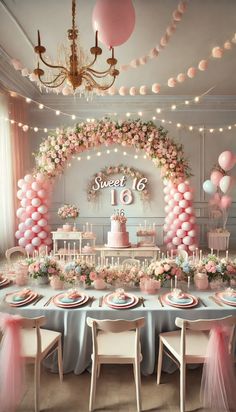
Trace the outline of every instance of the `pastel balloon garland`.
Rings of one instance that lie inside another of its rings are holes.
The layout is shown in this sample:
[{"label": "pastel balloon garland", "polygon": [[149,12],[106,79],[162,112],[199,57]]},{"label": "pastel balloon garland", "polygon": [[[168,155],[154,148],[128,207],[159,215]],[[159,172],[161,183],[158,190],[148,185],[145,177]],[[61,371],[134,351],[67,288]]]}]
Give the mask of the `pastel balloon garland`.
[{"label": "pastel balloon garland", "polygon": [[[63,173],[67,163],[74,156],[80,153],[97,147],[103,144],[107,146],[113,144],[134,147],[139,150],[144,150],[148,158],[152,160],[155,166],[161,168],[161,173],[165,186],[164,193],[169,196],[164,199],[168,203],[165,210],[167,214],[164,229],[167,233],[165,239],[168,248],[192,251],[196,248],[196,234],[195,217],[192,205],[193,197],[189,182],[185,179],[192,174],[188,163],[184,156],[183,146],[167,136],[167,131],[161,127],[157,128],[153,122],[143,122],[139,120],[128,120],[121,123],[107,119],[104,121],[99,121],[92,123],[79,123],[74,129],[70,128],[61,130],[57,135],[50,135],[43,140],[36,155],[36,169],[33,174],[28,174],[18,181],[18,188],[17,197],[20,201],[20,206],[17,212],[19,223],[16,235],[19,245],[24,246],[28,254],[32,254],[41,247],[51,247],[52,242],[51,238],[48,213],[53,183],[56,177]],[[178,229],[182,228],[183,232],[177,234]],[[168,208],[172,203],[172,207]]]},{"label": "pastel balloon garland", "polygon": [[232,204],[232,198],[229,194],[231,190],[235,184],[235,178],[227,174],[236,164],[236,154],[228,150],[221,153],[218,158],[218,162],[219,166],[215,166],[212,171],[209,179],[205,180],[203,184],[203,189],[207,194],[211,196],[209,203],[210,214],[214,217],[219,218],[222,212],[223,222],[223,228],[224,230],[227,222],[228,215],[228,211]]}]

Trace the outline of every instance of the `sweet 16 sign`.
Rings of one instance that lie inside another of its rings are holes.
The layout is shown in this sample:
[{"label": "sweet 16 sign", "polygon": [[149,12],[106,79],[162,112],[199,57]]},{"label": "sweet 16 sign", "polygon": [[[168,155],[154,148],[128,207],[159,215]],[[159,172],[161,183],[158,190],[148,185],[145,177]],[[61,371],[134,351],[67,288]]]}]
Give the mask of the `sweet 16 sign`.
[{"label": "sweet 16 sign", "polygon": [[[133,180],[132,185],[132,189],[127,188],[126,185],[127,178],[124,174],[120,179],[115,179],[105,180],[100,176],[95,176],[94,183],[91,189],[95,192],[105,188],[110,188],[110,194],[111,192],[110,201],[112,206],[117,205],[119,202],[124,205],[128,205],[133,203],[133,194],[132,190],[140,192],[144,191],[146,188],[147,180],[146,176],[139,179],[136,176]],[[118,198],[117,188],[123,188],[119,193],[119,201]]]}]

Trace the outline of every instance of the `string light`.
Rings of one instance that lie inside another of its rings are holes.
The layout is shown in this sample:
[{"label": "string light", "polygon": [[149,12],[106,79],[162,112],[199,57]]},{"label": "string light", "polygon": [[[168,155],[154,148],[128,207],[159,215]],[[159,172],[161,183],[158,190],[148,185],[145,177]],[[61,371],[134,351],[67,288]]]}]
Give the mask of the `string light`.
[{"label": "string light", "polygon": [[139,110],[138,114],[141,118],[143,114],[141,111],[140,112]]},{"label": "string light", "polygon": [[137,159],[138,159],[138,155],[134,155],[134,158]]},{"label": "string light", "polygon": [[176,105],[172,105],[171,108],[172,110],[176,110]]},{"label": "string light", "polygon": [[153,116],[152,119],[154,122],[156,120],[156,116]]},{"label": "string light", "polygon": [[209,131],[211,132],[209,133],[213,133],[214,131],[214,129],[212,127]]},{"label": "string light", "polygon": [[114,152],[117,153],[118,151],[117,147],[116,149],[115,147]]},{"label": "string light", "polygon": [[98,157],[101,156],[101,152],[97,152],[97,155]]},{"label": "string light", "polygon": [[193,126],[189,126],[189,130],[192,131],[193,130]]},{"label": "string light", "polygon": [[189,103],[189,100],[185,100],[185,105],[189,105],[190,101]]},{"label": "string light", "polygon": [[199,96],[196,96],[194,99],[195,102],[198,103],[200,99]]},{"label": "string light", "polygon": [[56,115],[59,116],[60,115],[60,111],[58,110],[56,110]]},{"label": "string light", "polygon": [[39,104],[39,106],[38,106],[41,111],[44,107],[44,105],[43,104]]},{"label": "string light", "polygon": [[73,114],[71,117],[72,120],[75,120],[76,118],[77,117]]},{"label": "string light", "polygon": [[130,117],[131,115],[131,113],[127,112],[126,115],[126,117]]},{"label": "string light", "polygon": [[123,155],[126,156],[127,154],[127,152],[123,152]]},{"label": "string light", "polygon": [[87,160],[90,160],[91,158],[91,156],[89,154],[87,157]]},{"label": "string light", "polygon": [[48,129],[46,128],[44,128],[44,133],[47,133],[48,131]]},{"label": "string light", "polygon": [[157,108],[156,111],[159,115],[161,113],[161,109],[159,108]]},{"label": "string light", "polygon": [[26,100],[27,103],[30,103],[31,101],[31,99],[27,97]]},{"label": "string light", "polygon": [[178,122],[176,126],[179,128],[181,127],[181,124],[179,123]]},{"label": "string light", "polygon": [[77,157],[77,160],[80,161],[81,159],[81,157]]},{"label": "string light", "polygon": [[105,153],[110,154],[110,150],[109,149],[105,151],[107,152]]}]

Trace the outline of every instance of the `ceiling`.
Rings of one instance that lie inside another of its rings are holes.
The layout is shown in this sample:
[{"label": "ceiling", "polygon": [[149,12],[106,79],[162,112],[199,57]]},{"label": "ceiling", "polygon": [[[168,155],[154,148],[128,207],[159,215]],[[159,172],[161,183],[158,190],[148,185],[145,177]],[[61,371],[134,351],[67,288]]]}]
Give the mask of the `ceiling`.
[{"label": "ceiling", "polygon": [[[235,79],[236,59],[236,43],[231,50],[225,52],[222,59],[210,59],[208,71],[202,72],[198,71],[195,79],[189,79],[173,88],[167,86],[168,77],[174,77],[181,72],[185,72],[191,66],[196,66],[201,59],[209,57],[214,46],[222,46],[225,41],[232,39],[236,30],[236,0],[189,0],[187,10],[165,49],[161,51],[158,57],[151,60],[145,65],[121,73],[116,82],[116,87],[124,86],[128,87],[135,86],[147,85],[150,96],[123,97],[117,96],[104,98],[104,102],[112,103],[114,107],[125,100],[132,106],[136,102],[144,101],[147,106],[163,100],[169,104],[174,95],[177,101],[185,96],[193,96],[200,95],[212,87],[208,99],[212,97],[215,106],[221,101],[228,106],[236,108],[236,83]],[[25,95],[48,101],[55,105],[57,100],[62,104],[63,98],[66,106],[74,97],[66,98],[62,96],[48,95],[41,96],[38,87],[11,67],[10,58],[15,58],[21,60],[23,66],[33,70],[35,66],[35,58],[33,46],[36,42],[36,31],[40,28],[42,43],[46,46],[48,55],[55,57],[57,45],[65,40],[67,31],[71,23],[71,0],[0,0],[0,81],[6,88],[16,90]],[[127,64],[132,60],[148,54],[151,49],[159,44],[160,40],[171,20],[172,13],[178,4],[178,0],[133,0],[136,14],[136,23],[134,32],[128,41],[116,49],[116,55],[120,65]],[[95,0],[77,0],[77,22],[80,32],[82,45],[86,51],[93,45],[94,41],[91,18]],[[161,91],[160,95],[151,94],[151,85],[156,82],[161,84]],[[106,56],[105,46],[101,46],[104,51]],[[81,101],[80,105],[88,105]]]}]

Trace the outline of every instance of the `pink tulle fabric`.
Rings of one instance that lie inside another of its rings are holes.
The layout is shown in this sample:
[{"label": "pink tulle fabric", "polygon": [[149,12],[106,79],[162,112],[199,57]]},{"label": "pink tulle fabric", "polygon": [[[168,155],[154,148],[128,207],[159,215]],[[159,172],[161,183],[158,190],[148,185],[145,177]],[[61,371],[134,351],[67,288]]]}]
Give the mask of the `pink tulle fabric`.
[{"label": "pink tulle fabric", "polygon": [[21,341],[20,337],[21,321],[21,317],[0,313],[0,328],[3,333],[0,350],[0,412],[14,412],[20,401],[23,393],[24,375],[24,368],[23,359],[21,355]]},{"label": "pink tulle fabric", "polygon": [[201,400],[205,408],[211,408],[214,412],[235,411],[236,409],[236,379],[232,357],[229,353],[229,340],[230,330],[220,327],[215,327],[210,333],[209,343],[207,349],[207,357],[203,369],[201,388]]}]

